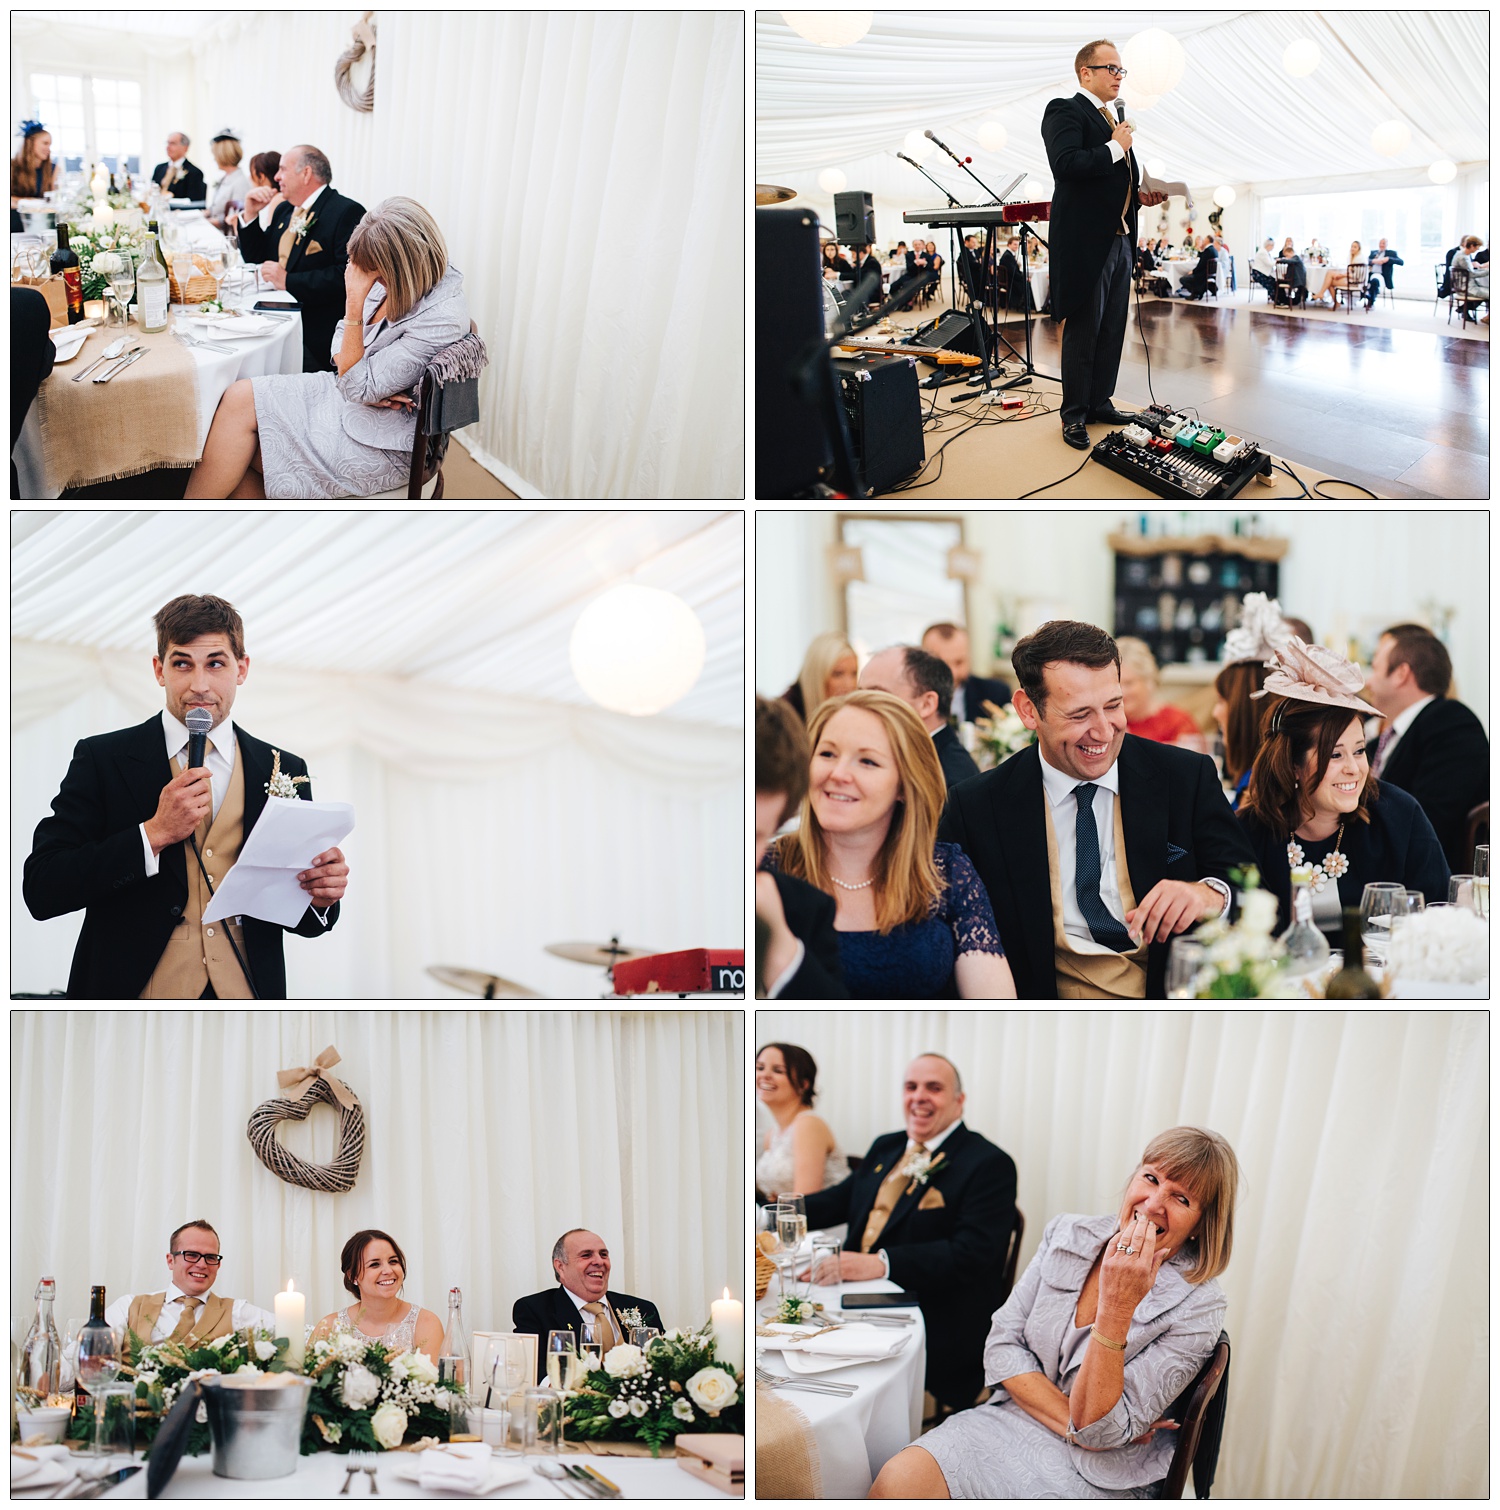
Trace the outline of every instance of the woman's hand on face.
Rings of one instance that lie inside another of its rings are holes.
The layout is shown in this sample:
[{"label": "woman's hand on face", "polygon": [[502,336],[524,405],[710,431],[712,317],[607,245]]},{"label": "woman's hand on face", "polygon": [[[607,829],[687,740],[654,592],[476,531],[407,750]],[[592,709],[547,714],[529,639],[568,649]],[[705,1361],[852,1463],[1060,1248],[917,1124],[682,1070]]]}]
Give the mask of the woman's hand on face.
[{"label": "woman's hand on face", "polygon": [[362,312],[365,299],[377,279],[377,275],[360,268],[350,260],[345,264],[345,274],[346,300],[349,307]]},{"label": "woman's hand on face", "polygon": [[[1150,1292],[1161,1266],[1169,1255],[1170,1248],[1158,1248],[1154,1226],[1143,1217],[1127,1224],[1106,1246],[1099,1277],[1098,1319],[1106,1334],[1110,1336],[1108,1322],[1126,1322],[1143,1298]],[[1111,1340],[1123,1342],[1124,1338],[1111,1336]],[[1132,1249],[1130,1255],[1121,1250],[1125,1247]]]}]

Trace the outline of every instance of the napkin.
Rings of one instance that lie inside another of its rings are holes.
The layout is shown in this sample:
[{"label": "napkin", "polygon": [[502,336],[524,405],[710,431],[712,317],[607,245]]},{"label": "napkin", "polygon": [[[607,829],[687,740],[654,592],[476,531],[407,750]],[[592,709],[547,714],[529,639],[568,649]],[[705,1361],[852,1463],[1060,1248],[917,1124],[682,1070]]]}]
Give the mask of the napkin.
[{"label": "napkin", "polygon": [[858,1324],[850,1324],[829,1332],[799,1340],[790,1339],[782,1345],[783,1351],[793,1350],[814,1355],[867,1359],[885,1358],[901,1350],[906,1341],[907,1332]]},{"label": "napkin", "polygon": [[418,1483],[424,1490],[440,1489],[472,1493],[482,1493],[489,1484],[494,1459],[491,1446],[481,1443],[452,1443],[441,1449],[429,1449],[420,1455]]},{"label": "napkin", "polygon": [[237,318],[194,318],[190,322],[197,331],[211,338],[227,337],[250,338],[283,328],[280,323],[265,315],[244,314]]},{"label": "napkin", "polygon": [[29,1490],[53,1489],[68,1483],[77,1477],[69,1449],[60,1443],[51,1445],[12,1449],[12,1490]]}]

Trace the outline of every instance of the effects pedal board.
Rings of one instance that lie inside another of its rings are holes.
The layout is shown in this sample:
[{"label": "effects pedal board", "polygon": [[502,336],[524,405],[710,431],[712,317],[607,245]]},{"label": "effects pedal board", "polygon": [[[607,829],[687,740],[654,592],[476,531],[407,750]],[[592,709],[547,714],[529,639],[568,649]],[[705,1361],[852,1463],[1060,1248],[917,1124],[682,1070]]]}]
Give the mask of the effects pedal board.
[{"label": "effects pedal board", "polygon": [[1160,497],[1211,499],[1235,497],[1255,478],[1271,483],[1271,456],[1254,443],[1206,423],[1195,422],[1160,406],[1152,406],[1122,430],[1112,432],[1093,447],[1092,458]]}]

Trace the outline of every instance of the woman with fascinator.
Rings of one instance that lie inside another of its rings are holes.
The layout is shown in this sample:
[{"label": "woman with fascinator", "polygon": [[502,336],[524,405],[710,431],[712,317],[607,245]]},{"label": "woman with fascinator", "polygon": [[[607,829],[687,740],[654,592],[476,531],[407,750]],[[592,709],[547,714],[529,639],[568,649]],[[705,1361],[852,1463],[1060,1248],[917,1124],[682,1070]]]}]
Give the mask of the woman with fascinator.
[{"label": "woman with fascinator", "polygon": [[1358,907],[1367,882],[1396,882],[1431,899],[1446,900],[1449,871],[1433,827],[1417,802],[1398,788],[1379,785],[1370,772],[1362,715],[1378,715],[1378,710],[1357,695],[1365,680],[1358,666],[1333,652],[1292,635],[1276,655],[1262,690],[1250,696],[1268,699],[1261,717],[1261,743],[1237,817],[1255,853],[1263,887],[1278,897],[1278,932],[1290,925],[1291,866],[1305,863],[1313,868],[1313,917],[1324,933],[1339,936],[1342,907]]},{"label": "woman with fascinator", "polygon": [[1242,602],[1240,623],[1225,636],[1225,663],[1214,680],[1216,698],[1212,712],[1221,735],[1223,752],[1222,773],[1232,807],[1238,812],[1250,778],[1251,769],[1260,745],[1261,707],[1254,699],[1263,687],[1276,654],[1290,639],[1294,629],[1283,619],[1280,602],[1262,593],[1248,593]]},{"label": "woman with fascinator", "polygon": [[57,166],[51,157],[52,136],[39,120],[32,119],[21,122],[20,133],[23,139],[21,149],[11,160],[11,229],[13,233],[22,231],[23,227],[17,210],[21,199],[42,198],[56,187]]}]

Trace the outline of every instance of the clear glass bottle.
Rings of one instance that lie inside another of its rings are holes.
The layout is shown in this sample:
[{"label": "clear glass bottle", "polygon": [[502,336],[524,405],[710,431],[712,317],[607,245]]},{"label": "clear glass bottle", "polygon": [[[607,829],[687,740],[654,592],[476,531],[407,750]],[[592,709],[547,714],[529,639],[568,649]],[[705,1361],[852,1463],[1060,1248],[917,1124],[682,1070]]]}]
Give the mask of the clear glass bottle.
[{"label": "clear glass bottle", "polygon": [[148,233],[143,258],[136,272],[137,300],[142,332],[155,333],[166,330],[168,321],[169,286],[165,268],[160,258],[155,237]]},{"label": "clear glass bottle", "polygon": [[1284,976],[1289,979],[1309,976],[1327,965],[1331,952],[1326,938],[1313,919],[1313,868],[1305,864],[1291,868],[1292,897],[1291,902],[1292,923],[1280,938],[1285,950],[1280,967]]},{"label": "clear glass bottle", "polygon": [[442,1354],[439,1360],[439,1370],[445,1381],[467,1389],[469,1368],[470,1340],[463,1321],[461,1291],[457,1286],[449,1290],[447,1322],[445,1327]]},{"label": "clear glass bottle", "polygon": [[37,1308],[21,1350],[18,1386],[41,1403],[45,1403],[46,1397],[59,1391],[62,1360],[62,1343],[53,1315],[56,1287],[53,1277],[41,1277],[35,1293]]}]

